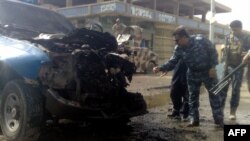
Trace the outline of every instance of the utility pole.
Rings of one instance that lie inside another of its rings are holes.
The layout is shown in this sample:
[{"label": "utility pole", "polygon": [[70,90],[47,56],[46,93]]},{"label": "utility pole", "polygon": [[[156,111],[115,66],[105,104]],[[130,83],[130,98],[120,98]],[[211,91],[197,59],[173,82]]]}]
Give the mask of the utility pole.
[{"label": "utility pole", "polygon": [[154,10],[156,10],[157,4],[156,0],[154,0]]},{"label": "utility pole", "polygon": [[214,19],[215,13],[215,0],[211,0],[210,4],[210,8],[211,16],[209,21],[210,21],[209,37],[209,38],[213,44],[214,42],[214,29],[215,17]]}]

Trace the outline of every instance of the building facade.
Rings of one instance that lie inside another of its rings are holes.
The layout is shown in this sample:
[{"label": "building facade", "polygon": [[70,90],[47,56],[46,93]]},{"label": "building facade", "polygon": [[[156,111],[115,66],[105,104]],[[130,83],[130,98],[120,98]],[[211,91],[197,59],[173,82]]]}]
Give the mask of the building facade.
[{"label": "building facade", "polygon": [[[143,28],[143,37],[146,41],[146,45],[158,54],[161,61],[171,56],[174,48],[174,42],[172,39],[172,32],[178,25],[182,25],[186,26],[191,34],[195,34],[196,33],[208,35],[209,33],[209,21],[206,21],[206,16],[210,8],[210,0],[33,0],[33,2],[56,11],[62,14],[68,18],[78,27],[83,27],[88,20],[95,20],[101,23],[104,28],[104,31],[113,33],[111,29],[117,17],[127,26],[133,25],[137,25]],[[215,23],[215,43],[220,43],[224,41],[224,36],[230,32],[228,26],[222,25]],[[216,2],[215,7],[216,13],[222,13],[231,12],[230,8]],[[196,18],[197,14],[202,18]]]}]

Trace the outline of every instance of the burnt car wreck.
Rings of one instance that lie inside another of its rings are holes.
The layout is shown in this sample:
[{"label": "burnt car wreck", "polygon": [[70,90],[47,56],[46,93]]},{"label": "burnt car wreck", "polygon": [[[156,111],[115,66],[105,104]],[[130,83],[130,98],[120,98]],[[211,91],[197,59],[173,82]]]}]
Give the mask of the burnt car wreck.
[{"label": "burnt car wreck", "polygon": [[5,139],[11,141],[35,141],[39,132],[39,128],[51,117],[71,119],[80,121],[89,120],[93,122],[96,120],[104,120],[125,121],[134,116],[138,116],[147,113],[147,109],[146,104],[141,94],[128,92],[126,88],[129,84],[136,69],[134,64],[125,59],[121,55],[117,53],[117,43],[115,38],[108,33],[101,32],[85,29],[77,29],[65,18],[54,12],[34,6],[13,1],[4,0],[0,2],[0,86],[1,94],[0,123]]}]

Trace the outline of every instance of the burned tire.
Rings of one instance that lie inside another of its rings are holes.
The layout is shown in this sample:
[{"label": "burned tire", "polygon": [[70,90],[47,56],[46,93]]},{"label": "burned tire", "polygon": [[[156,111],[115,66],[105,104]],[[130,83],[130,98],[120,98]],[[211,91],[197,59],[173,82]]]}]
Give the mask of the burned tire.
[{"label": "burned tire", "polygon": [[38,139],[40,130],[41,124],[43,120],[44,111],[43,107],[43,98],[41,94],[38,89],[26,84],[22,81],[12,81],[7,83],[3,90],[0,111],[0,122],[3,134],[6,140],[11,141],[34,141]]}]

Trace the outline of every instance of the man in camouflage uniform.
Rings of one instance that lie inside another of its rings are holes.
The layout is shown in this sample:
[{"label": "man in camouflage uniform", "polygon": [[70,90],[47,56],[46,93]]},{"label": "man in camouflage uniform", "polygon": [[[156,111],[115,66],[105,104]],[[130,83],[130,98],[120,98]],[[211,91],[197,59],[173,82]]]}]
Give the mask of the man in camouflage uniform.
[{"label": "man in camouflage uniform", "polygon": [[[188,68],[187,75],[187,81],[189,93],[189,114],[190,122],[187,127],[199,126],[199,98],[200,88],[203,81],[207,90],[213,87],[217,82],[215,66],[218,64],[218,58],[217,51],[209,40],[200,35],[192,36],[190,37],[186,30],[182,25],[175,30],[173,34],[177,45],[175,48],[173,56],[164,64],[160,67],[154,67],[153,71],[156,73],[160,71],[167,73],[169,71],[173,70],[176,65],[180,59],[183,59]],[[219,95],[214,95],[209,92],[209,98],[215,124],[220,127],[223,126],[223,116],[224,118],[223,112],[221,108],[221,103]]]},{"label": "man in camouflage uniform", "polygon": [[118,19],[117,17],[116,22],[112,27],[113,32],[114,32],[116,38],[119,34],[123,34],[123,33],[126,27],[126,25],[121,22],[119,18]]},{"label": "man in camouflage uniform", "polygon": [[[249,36],[248,36],[242,32],[242,25],[241,21],[237,20],[235,20],[230,23],[230,27],[232,31],[226,38],[225,48],[223,50],[223,56],[225,61],[224,72],[224,76],[231,72],[234,69],[242,62],[243,57],[250,48],[250,40]],[[229,119],[234,120],[236,119],[236,111],[238,107],[240,99],[240,88],[242,83],[242,79],[244,71],[244,68],[242,68],[233,75],[231,79],[232,83],[232,94],[230,104],[230,114]],[[222,97],[223,97],[222,101],[223,107],[224,108],[228,90],[229,86],[228,84],[223,90],[224,91]]]},{"label": "man in camouflage uniform", "polygon": [[143,38],[142,37],[142,33],[143,29],[140,27],[136,25],[132,25],[130,26],[129,26],[125,29],[125,33],[122,34],[117,37],[117,41],[120,49],[123,50],[127,51],[129,54],[129,56],[128,57],[131,62],[135,63],[136,68],[136,72],[141,73],[150,73],[152,72],[152,68],[158,64],[158,55],[150,49],[145,46],[145,42]]}]

